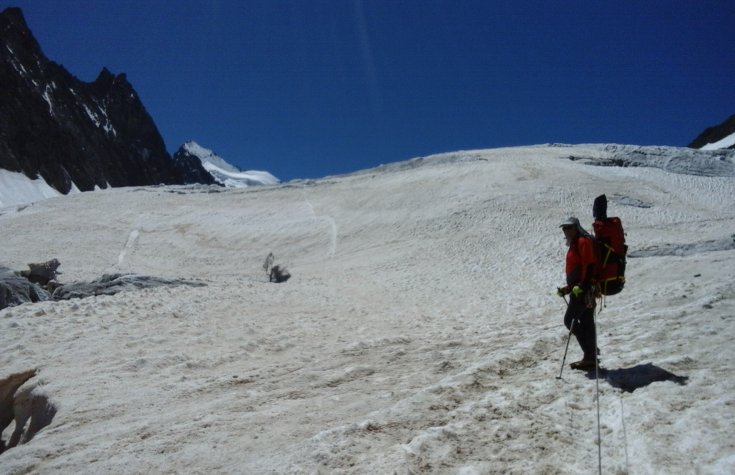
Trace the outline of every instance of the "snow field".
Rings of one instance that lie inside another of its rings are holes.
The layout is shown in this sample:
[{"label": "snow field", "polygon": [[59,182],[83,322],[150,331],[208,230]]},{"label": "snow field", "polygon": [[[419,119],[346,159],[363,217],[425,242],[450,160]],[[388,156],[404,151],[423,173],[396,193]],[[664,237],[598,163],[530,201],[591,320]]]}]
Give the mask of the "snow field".
[{"label": "snow field", "polygon": [[[625,292],[609,298],[597,321],[603,363],[616,377],[600,381],[603,473],[728,473],[735,470],[730,434],[734,425],[733,284],[735,251],[728,243],[735,227],[735,180],[731,177],[690,176],[651,168],[600,168],[567,159],[570,154],[605,157],[602,146],[532,147],[455,153],[341,177],[211,193],[189,188],[127,188],[52,199],[0,215],[5,265],[15,268],[54,257],[61,261],[62,281],[89,280],[111,271],[197,280],[208,286],[159,288],[79,300],[24,305],[0,311],[0,362],[5,374],[37,366],[42,372],[30,383],[57,405],[57,416],[32,441],[1,455],[6,473],[142,473],[594,473],[597,469],[595,380],[565,367],[562,381],[558,379],[567,333],[562,324],[565,303],[553,293],[562,282],[565,247],[558,223],[573,214],[589,227],[594,196],[608,194],[610,214],[622,217],[631,250],[642,254],[629,259]],[[281,285],[269,284],[261,265],[270,251],[294,276]],[[567,363],[581,356],[575,341],[571,341]],[[615,387],[622,379],[637,386],[632,393]],[[665,372],[687,381],[654,380]]]}]

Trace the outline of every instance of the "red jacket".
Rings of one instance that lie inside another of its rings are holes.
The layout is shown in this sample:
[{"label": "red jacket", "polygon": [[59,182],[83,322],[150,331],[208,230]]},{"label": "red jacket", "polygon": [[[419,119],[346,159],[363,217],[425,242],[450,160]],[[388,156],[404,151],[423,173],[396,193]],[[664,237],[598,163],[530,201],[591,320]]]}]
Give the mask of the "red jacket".
[{"label": "red jacket", "polygon": [[566,264],[565,268],[567,285],[571,287],[577,285],[584,287],[588,287],[593,277],[595,262],[596,262],[594,252],[593,243],[591,238],[587,236],[579,236],[571,242],[566,257]]}]

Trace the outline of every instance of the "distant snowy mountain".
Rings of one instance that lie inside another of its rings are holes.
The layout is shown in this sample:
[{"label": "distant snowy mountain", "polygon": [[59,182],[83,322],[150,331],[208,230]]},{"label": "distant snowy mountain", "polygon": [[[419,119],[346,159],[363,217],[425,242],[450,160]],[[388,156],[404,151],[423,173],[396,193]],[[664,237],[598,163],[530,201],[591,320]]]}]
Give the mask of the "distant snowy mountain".
[{"label": "distant snowy mountain", "polygon": [[[229,188],[242,188],[251,186],[279,184],[280,180],[268,172],[262,171],[243,171],[230,164],[210,150],[200,146],[196,142],[190,141],[183,144],[173,157],[177,167],[196,182],[205,184],[215,182]],[[0,167],[0,208],[12,206],[21,206],[45,199],[64,195],[48,183],[43,177],[39,176],[35,179],[31,179],[21,172],[15,172]],[[68,193],[80,193],[79,189],[73,182]],[[97,186],[95,190],[103,189]]]},{"label": "distant snowy mountain", "polygon": [[726,148],[731,148],[729,149],[735,148],[735,132],[713,143],[709,143],[701,147],[701,150],[716,150]]},{"label": "distant snowy mountain", "polygon": [[279,183],[280,180],[268,172],[262,171],[243,171],[227,162],[212,151],[199,145],[193,141],[188,141],[182,145],[174,155],[174,160],[184,160],[194,157],[200,160],[203,168],[218,182],[226,187],[237,188],[260,185],[270,185]]},{"label": "distant snowy mountain", "polygon": [[727,119],[721,124],[705,129],[688,147],[704,150],[735,149],[735,114]]}]

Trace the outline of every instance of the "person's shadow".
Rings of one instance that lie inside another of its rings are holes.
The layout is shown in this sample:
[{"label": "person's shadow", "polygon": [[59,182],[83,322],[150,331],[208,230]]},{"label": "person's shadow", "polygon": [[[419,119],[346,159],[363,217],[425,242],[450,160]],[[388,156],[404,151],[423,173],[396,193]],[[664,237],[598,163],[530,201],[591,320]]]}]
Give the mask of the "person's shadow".
[{"label": "person's shadow", "polygon": [[[605,380],[614,387],[631,393],[637,389],[647,386],[654,382],[670,381],[682,385],[686,385],[688,380],[688,376],[679,376],[654,365],[651,363],[647,363],[628,368],[616,369],[599,369],[599,377]],[[591,379],[595,379],[595,372],[591,371],[587,373],[587,377]]]}]

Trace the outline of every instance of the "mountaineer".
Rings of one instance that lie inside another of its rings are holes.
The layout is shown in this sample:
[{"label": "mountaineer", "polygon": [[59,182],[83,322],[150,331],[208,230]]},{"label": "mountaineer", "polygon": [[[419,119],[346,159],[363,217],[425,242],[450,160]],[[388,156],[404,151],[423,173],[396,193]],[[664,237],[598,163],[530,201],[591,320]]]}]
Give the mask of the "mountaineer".
[{"label": "mountaineer", "polygon": [[560,225],[564,233],[568,247],[565,266],[566,274],[566,285],[557,289],[558,296],[571,295],[564,318],[564,323],[567,329],[574,334],[583,352],[583,359],[570,365],[572,369],[587,370],[594,370],[596,366],[596,357],[599,352],[596,348],[596,341],[594,315],[595,306],[594,283],[595,268],[596,262],[593,238],[580,224],[579,220],[575,217],[570,217]]}]

